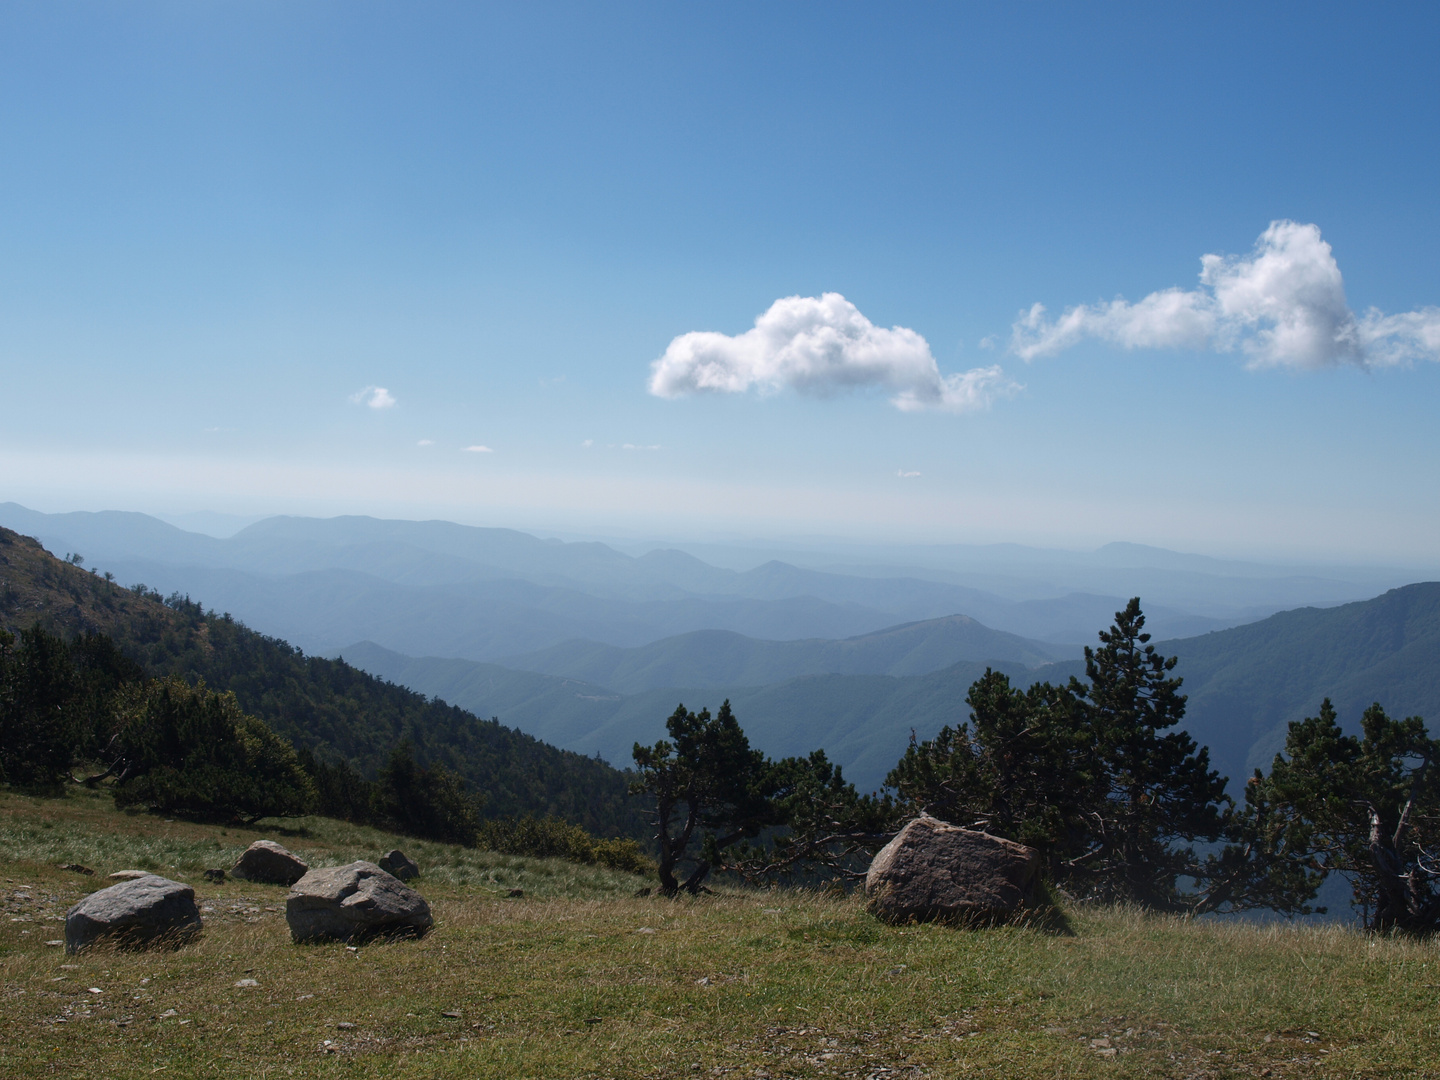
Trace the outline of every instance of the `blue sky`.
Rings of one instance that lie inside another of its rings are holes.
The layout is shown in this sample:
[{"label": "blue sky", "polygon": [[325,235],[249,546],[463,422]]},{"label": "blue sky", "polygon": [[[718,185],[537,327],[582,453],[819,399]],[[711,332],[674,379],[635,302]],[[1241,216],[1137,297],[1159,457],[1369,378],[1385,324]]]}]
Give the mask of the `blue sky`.
[{"label": "blue sky", "polygon": [[[78,4],[6,4],[0,23],[0,496],[39,508],[375,514],[574,531],[1092,545],[1122,539],[1210,553],[1440,562],[1440,366],[1423,337],[1440,296],[1440,10],[1431,5],[521,5],[332,3]],[[871,366],[826,353],[819,369],[691,332],[743,335],[778,299],[838,293],[870,327]],[[1261,276],[1263,253],[1343,276],[1343,302],[1291,290],[1345,347],[1276,352],[1274,291],[1230,303]],[[664,397],[651,392],[652,367],[681,338],[745,389],[705,392],[678,359]],[[1316,227],[1305,248],[1255,244],[1275,220]],[[997,365],[1001,369],[967,411],[942,388]],[[1154,322],[1142,299],[1169,288],[1193,322]],[[1220,288],[1200,283],[1202,255],[1224,255]],[[924,339],[897,361],[895,326]],[[1414,319],[1399,337],[1368,310]],[[1048,311],[1017,338],[1014,326],[1038,302]]]}]

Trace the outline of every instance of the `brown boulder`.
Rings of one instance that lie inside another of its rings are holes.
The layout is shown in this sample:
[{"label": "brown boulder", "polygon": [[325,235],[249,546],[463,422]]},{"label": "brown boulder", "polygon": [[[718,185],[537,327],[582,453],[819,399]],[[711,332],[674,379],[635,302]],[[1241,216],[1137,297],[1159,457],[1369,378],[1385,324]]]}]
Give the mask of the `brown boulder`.
[{"label": "brown boulder", "polygon": [[926,815],[912,820],[874,857],[865,880],[872,913],[889,922],[937,919],[969,920],[995,918],[1013,913],[1024,904],[1036,882],[1040,854],[1033,848],[981,832],[961,828]]},{"label": "brown boulder", "polygon": [[254,882],[285,885],[294,885],[309,869],[305,862],[277,843],[267,840],[260,840],[251,844],[241,856],[230,873],[231,877]]}]

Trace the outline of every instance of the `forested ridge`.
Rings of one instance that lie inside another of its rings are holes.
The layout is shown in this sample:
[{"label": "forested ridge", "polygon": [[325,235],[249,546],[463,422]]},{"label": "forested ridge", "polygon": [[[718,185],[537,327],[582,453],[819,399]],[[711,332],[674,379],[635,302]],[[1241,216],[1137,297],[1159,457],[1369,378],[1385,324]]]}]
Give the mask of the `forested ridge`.
[{"label": "forested ridge", "polygon": [[640,835],[645,827],[628,789],[628,776],[602,761],[556,748],[513,729],[368,675],[339,660],[308,656],[283,641],[261,635],[228,616],[205,611],[198,602],[122,585],[47,552],[37,541],[0,528],[0,627],[17,631],[35,626],[70,637],[88,632],[107,635],[151,677],[180,676],[192,683],[201,680],[212,690],[233,692],[244,710],[322,760],[347,761],[364,774],[375,776],[397,744],[408,741],[421,765],[439,764],[459,775],[484,797],[481,813],[488,818],[554,814],[600,835]]}]

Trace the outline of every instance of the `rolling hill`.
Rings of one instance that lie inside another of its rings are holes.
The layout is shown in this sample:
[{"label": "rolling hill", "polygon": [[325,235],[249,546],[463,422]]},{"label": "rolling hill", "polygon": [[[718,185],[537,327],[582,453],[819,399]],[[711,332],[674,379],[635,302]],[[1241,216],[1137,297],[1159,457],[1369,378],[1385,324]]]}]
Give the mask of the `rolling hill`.
[{"label": "rolling hill", "polygon": [[628,649],[579,639],[533,653],[501,658],[498,662],[508,667],[585,680],[628,694],[669,686],[760,685],[812,674],[868,674],[913,675],[939,670],[960,661],[1003,661],[1034,667],[1064,658],[1070,650],[990,629],[963,615],[900,625],[842,640],[817,639],[780,641],[759,640],[724,630],[702,630]]},{"label": "rolling hill", "polygon": [[[497,716],[552,742],[624,765],[634,741],[651,741],[663,734],[663,720],[678,702],[715,705],[727,697],[754,743],[774,755],[800,753],[822,746],[862,788],[877,786],[903,751],[912,729],[922,738],[968,718],[963,698],[986,664],[966,661],[920,675],[814,673],[759,686],[742,682],[681,685],[626,694],[606,685],[455,660],[407,658],[368,644],[346,649],[346,659],[383,677]],[[1188,699],[1187,730],[1211,751],[1212,763],[1237,784],[1256,766],[1265,767],[1283,743],[1286,723],[1314,713],[1325,696],[1332,697],[1344,722],[1354,727],[1363,709],[1375,700],[1397,715],[1423,715],[1440,730],[1440,583],[1422,583],[1393,590],[1375,599],[1326,609],[1298,609],[1247,626],[1157,644],[1164,654],[1175,655]],[[1031,670],[1018,662],[995,664],[1018,685],[1083,676],[1083,662],[1067,661]]]}]

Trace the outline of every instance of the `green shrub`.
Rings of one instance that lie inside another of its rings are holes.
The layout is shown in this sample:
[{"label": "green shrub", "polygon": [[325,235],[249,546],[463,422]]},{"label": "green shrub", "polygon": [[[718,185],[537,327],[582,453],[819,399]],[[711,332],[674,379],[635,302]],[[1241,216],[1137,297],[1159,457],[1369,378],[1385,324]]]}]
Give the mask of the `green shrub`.
[{"label": "green shrub", "polygon": [[542,818],[528,817],[496,819],[480,823],[478,845],[501,853],[534,857],[553,857],[581,863],[604,866],[618,871],[648,875],[655,872],[655,863],[644,854],[637,841],[629,838],[602,839],[593,836],[581,827],[552,816]]},{"label": "green shrub", "polygon": [[242,712],[234,694],[209,691],[202,683],[193,687],[174,677],[133,688],[129,694],[129,717],[119,736],[119,751],[124,763],[114,796],[117,807],[140,806],[157,811],[187,813],[209,818],[239,818],[251,821],[270,816],[293,816],[310,812],[316,801],[315,789],[290,743],[270,730],[263,722]]}]

